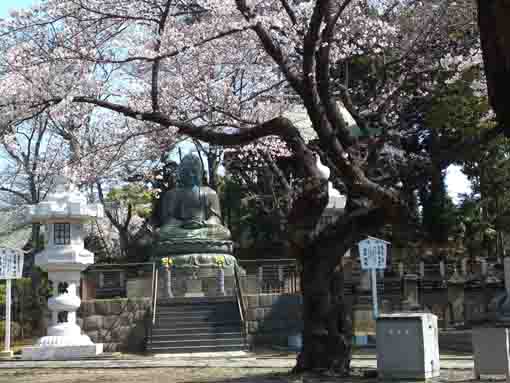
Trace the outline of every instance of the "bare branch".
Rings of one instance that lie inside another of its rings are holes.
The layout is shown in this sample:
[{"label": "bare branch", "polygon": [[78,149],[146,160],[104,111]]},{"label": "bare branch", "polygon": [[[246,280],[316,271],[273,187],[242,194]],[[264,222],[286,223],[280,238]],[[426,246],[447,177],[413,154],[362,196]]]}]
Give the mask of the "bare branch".
[{"label": "bare branch", "polygon": [[296,15],[294,11],[290,5],[288,0],[280,0],[281,3],[289,17],[289,18],[294,25],[297,24],[297,19]]},{"label": "bare branch", "polygon": [[246,0],[236,0],[236,4],[238,9],[248,22],[253,23],[252,29],[253,29],[259,38],[265,50],[273,59],[287,79],[293,88],[298,94],[302,95],[304,86],[302,77],[294,68],[293,70],[288,59],[279,46],[275,43],[266,29],[262,26],[261,22],[255,22],[256,16],[257,16],[251,8],[247,4]]},{"label": "bare branch", "polygon": [[17,196],[21,198],[25,201],[30,204],[33,203],[32,199],[23,193],[19,191],[6,187],[0,187],[0,192],[6,192]]}]

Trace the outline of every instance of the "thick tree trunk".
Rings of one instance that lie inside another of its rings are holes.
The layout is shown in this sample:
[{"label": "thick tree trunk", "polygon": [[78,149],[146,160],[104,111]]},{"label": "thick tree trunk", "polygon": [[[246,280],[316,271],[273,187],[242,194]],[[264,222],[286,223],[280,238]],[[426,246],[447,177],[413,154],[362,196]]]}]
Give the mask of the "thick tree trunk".
[{"label": "thick tree trunk", "polygon": [[490,103],[496,113],[498,122],[504,129],[506,136],[510,136],[510,108],[508,108],[508,89],[510,89],[510,2],[507,0],[477,0],[479,14],[478,19],[484,63],[484,68],[487,80],[487,84]]},{"label": "thick tree trunk", "polygon": [[298,358],[295,373],[307,370],[327,370],[344,375],[349,373],[351,354],[352,324],[344,297],[343,270],[341,264],[337,264],[338,256],[330,253],[331,249],[322,248],[318,245],[309,247],[303,260],[302,274],[303,292],[303,317],[304,321],[303,344],[303,349]]}]

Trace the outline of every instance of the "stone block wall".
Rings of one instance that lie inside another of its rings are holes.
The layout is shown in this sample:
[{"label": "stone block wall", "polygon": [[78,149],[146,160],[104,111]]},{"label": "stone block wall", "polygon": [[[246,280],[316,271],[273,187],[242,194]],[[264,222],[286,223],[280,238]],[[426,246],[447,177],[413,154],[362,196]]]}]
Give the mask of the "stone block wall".
[{"label": "stone block wall", "polygon": [[243,295],[246,305],[246,318],[247,340],[250,345],[275,345],[286,346],[288,341],[287,339],[289,335],[293,335],[302,331],[303,324],[302,319],[302,297],[299,295],[261,294]]},{"label": "stone block wall", "polygon": [[78,323],[84,332],[96,343],[103,343],[105,351],[111,352],[118,351],[122,351],[139,352],[144,351],[146,335],[150,324],[150,314],[151,302],[150,298],[129,298],[125,299],[111,299],[83,301],[78,312]]}]

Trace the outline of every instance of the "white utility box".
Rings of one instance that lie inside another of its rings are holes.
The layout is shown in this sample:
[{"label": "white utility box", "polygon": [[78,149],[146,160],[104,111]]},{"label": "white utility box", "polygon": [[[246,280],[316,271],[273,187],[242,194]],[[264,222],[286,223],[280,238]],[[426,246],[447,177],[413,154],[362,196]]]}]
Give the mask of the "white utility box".
[{"label": "white utility box", "polygon": [[509,350],[510,340],[510,329],[502,327],[500,328],[495,327],[491,328],[474,328],[472,331],[472,337],[475,377],[479,380],[481,375],[505,375],[508,383],[510,380],[510,354]]},{"label": "white utility box", "polygon": [[415,379],[420,380],[438,377],[440,373],[437,316],[429,313],[400,313],[396,314],[387,314],[379,316],[376,323],[377,365],[378,373],[380,378],[395,379]]}]

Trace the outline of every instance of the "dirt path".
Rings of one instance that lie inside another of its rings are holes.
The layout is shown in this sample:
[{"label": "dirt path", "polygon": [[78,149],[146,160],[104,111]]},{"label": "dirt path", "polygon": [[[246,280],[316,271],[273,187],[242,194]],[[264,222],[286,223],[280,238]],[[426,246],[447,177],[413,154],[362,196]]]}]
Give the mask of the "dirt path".
[{"label": "dirt path", "polygon": [[[238,368],[209,368],[146,368],[116,369],[32,369],[8,369],[0,370],[0,383],[112,383],[255,383],[373,383],[378,381],[374,378],[370,379],[359,376],[341,380],[337,377],[321,376],[298,376],[290,375],[288,369]],[[442,377],[435,382],[452,382],[459,383],[472,382],[472,372],[463,370],[442,370]]]},{"label": "dirt path", "polygon": [[216,383],[239,382],[269,383],[286,382],[288,369],[250,369],[246,368],[240,369],[210,368],[141,368],[137,369],[32,369],[0,370],[0,383],[7,383],[104,383],[157,383],[161,382],[170,383],[191,383],[212,382]]}]

